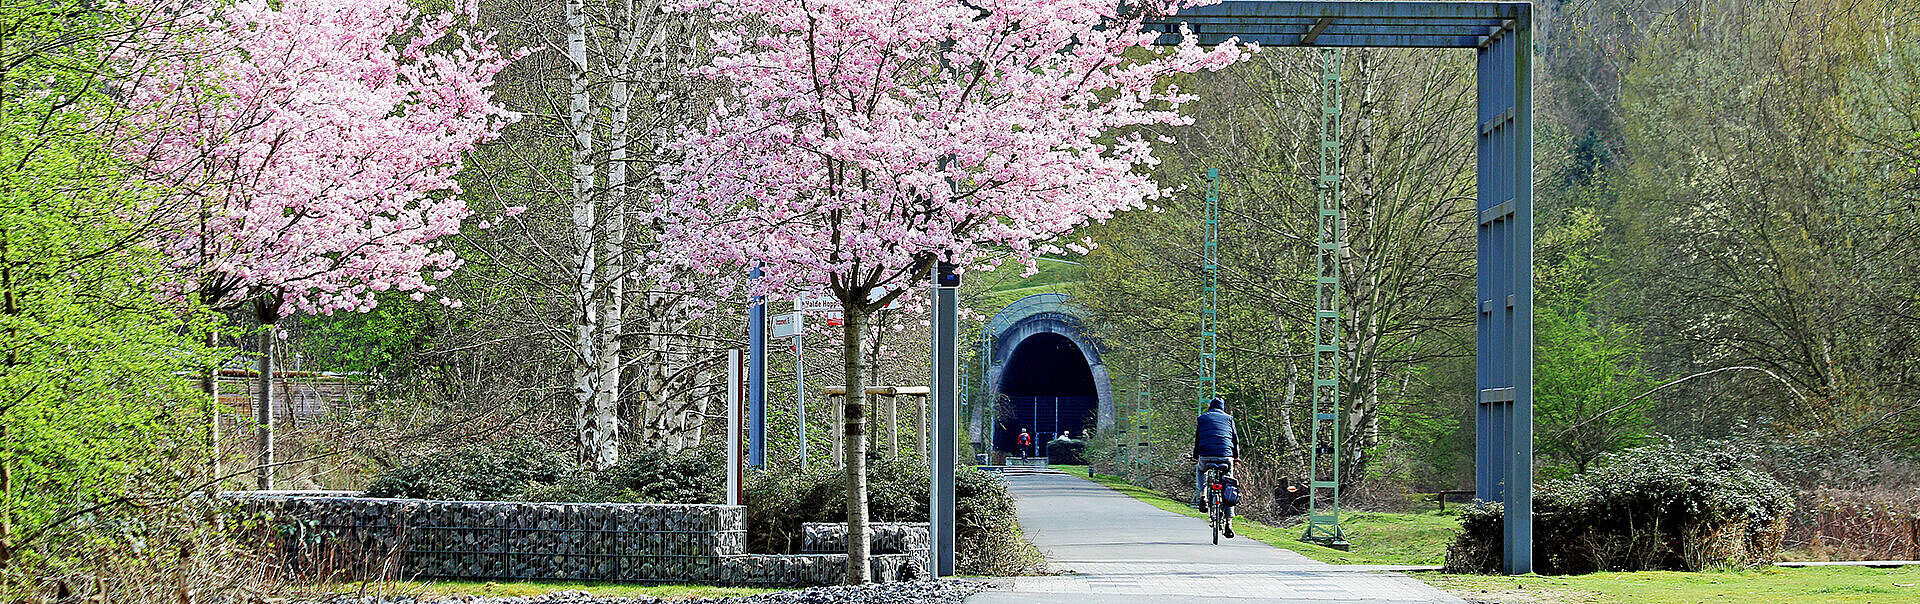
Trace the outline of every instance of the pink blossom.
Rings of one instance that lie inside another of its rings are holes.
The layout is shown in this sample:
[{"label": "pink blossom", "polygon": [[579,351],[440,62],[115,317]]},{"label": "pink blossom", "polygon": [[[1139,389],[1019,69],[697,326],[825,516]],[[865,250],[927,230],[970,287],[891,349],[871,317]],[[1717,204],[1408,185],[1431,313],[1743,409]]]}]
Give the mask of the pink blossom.
[{"label": "pink blossom", "polygon": [[[1156,34],[1141,32],[1138,15],[1121,15],[1114,0],[896,0],[713,0],[688,3],[709,8],[718,27],[712,60],[688,71],[730,89],[701,127],[686,131],[671,147],[682,160],[659,170],[667,191],[656,200],[659,230],[681,263],[718,271],[760,262],[766,275],[753,293],[789,292],[829,284],[845,305],[874,287],[915,282],[935,259],[977,265],[987,253],[1008,253],[1030,267],[1040,246],[1089,222],[1141,207],[1166,194],[1146,173],[1157,162],[1142,127],[1187,123],[1178,108],[1193,97],[1166,83],[1169,76],[1230,66],[1251,49],[1229,42],[1211,50],[1199,48],[1191,35],[1177,48],[1151,49]],[[1159,3],[1152,8],[1166,12],[1177,3]]]},{"label": "pink blossom", "polygon": [[128,84],[124,103],[135,111],[139,136],[115,149],[168,194],[164,207],[184,214],[157,244],[175,260],[178,292],[195,291],[226,304],[263,296],[282,300],[287,313],[372,309],[376,291],[408,291],[417,301],[433,290],[426,273],[441,278],[461,264],[451,251],[433,247],[434,241],[458,231],[472,212],[457,194],[461,154],[492,138],[517,117],[494,102],[489,88],[498,72],[517,56],[502,55],[490,41],[492,32],[455,29],[473,22],[474,2],[459,3],[458,12],[424,16],[398,0],[242,0],[234,4],[191,0],[164,7],[179,16],[185,30],[156,31],[141,50],[120,56],[151,76]]}]

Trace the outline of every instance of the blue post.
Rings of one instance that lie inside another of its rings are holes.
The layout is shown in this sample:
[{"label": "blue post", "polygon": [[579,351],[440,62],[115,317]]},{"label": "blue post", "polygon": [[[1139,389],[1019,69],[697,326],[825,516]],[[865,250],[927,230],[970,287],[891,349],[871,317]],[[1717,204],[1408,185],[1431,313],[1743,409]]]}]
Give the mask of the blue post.
[{"label": "blue post", "polygon": [[[765,454],[764,438],[765,434],[766,350],[766,308],[763,296],[752,297],[749,314],[749,357],[748,380],[749,384],[748,453],[748,465],[757,468],[763,467]],[[757,282],[761,277],[762,271],[757,264],[749,273],[750,279]]]}]

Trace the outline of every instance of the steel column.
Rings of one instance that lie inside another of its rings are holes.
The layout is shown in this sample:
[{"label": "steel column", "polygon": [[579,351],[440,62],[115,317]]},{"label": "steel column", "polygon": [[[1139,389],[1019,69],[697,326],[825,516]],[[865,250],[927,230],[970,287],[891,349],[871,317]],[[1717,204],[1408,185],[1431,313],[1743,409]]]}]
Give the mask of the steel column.
[{"label": "steel column", "polygon": [[1523,8],[1510,34],[1492,37],[1478,52],[1479,85],[1477,137],[1478,167],[1477,337],[1476,488],[1478,499],[1499,502],[1504,506],[1503,571],[1513,575],[1532,572],[1532,307],[1532,200],[1531,13]]},{"label": "steel column", "polygon": [[928,402],[932,407],[933,424],[931,465],[932,483],[931,505],[932,575],[938,577],[953,576],[955,565],[955,467],[958,462],[958,445],[959,401],[957,389],[957,378],[959,373],[958,350],[957,287],[935,287],[933,331],[934,343],[933,391]]}]

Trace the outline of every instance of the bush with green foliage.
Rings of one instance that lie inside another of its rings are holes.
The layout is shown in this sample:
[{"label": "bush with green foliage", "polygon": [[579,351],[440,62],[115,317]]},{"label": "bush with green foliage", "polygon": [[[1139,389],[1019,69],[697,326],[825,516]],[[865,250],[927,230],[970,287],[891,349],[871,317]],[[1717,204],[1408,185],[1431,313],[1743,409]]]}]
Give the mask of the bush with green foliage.
[{"label": "bush with green foliage", "polygon": [[1086,454],[1087,440],[1054,439],[1046,444],[1046,455],[1050,464],[1076,465],[1087,465]]},{"label": "bush with green foliage", "polygon": [[578,481],[569,480],[574,464],[536,444],[521,442],[466,445],[425,456],[415,463],[391,468],[376,477],[363,496],[466,501],[519,500],[524,494],[549,492],[554,486]]},{"label": "bush with green foliage", "polygon": [[[1668,442],[1601,456],[1587,472],[1539,484],[1534,496],[1534,570],[1544,574],[1576,574],[1602,571],[1675,570],[1696,571],[1712,567],[1758,565],[1776,560],[1793,506],[1790,490],[1766,473],[1750,468],[1751,459],[1719,444],[1684,448]],[[1461,511],[1462,533],[1447,552],[1447,571],[1490,573],[1499,571],[1503,512],[1498,505],[1478,505]]]},{"label": "bush with green foliage", "polygon": [[594,474],[536,444],[520,442],[469,445],[425,456],[415,463],[389,469],[378,476],[363,496],[451,500],[493,500],[592,503],[723,503],[725,481],[723,456],[709,448],[675,453],[654,449],[629,452],[617,465]]},{"label": "bush with green foliage", "polygon": [[652,449],[628,453],[614,466],[600,473],[600,482],[611,494],[609,500],[632,503],[692,503],[719,504],[725,502],[725,454],[714,447],[708,447],[671,455],[664,449]]},{"label": "bush with green foliage", "polygon": [[[801,524],[808,522],[846,522],[844,470],[818,465],[806,471],[782,470],[751,475],[747,485],[749,551],[761,553],[796,553],[801,545]],[[956,571],[966,575],[1009,576],[1035,572],[1042,560],[1037,550],[1021,539],[1013,502],[1003,483],[988,473],[964,467],[956,471]],[[912,462],[874,459],[869,466],[869,520],[876,522],[927,522],[930,481],[927,466]]]}]

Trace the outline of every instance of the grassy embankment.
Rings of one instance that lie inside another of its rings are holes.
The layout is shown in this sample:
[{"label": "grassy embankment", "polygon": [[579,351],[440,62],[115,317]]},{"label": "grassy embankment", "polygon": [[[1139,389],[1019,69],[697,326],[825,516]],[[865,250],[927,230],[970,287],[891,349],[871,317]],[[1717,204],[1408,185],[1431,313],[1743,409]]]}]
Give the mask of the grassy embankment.
[{"label": "grassy embankment", "polygon": [[1082,278],[1085,269],[1081,265],[1042,260],[1036,263],[1037,274],[1027,277],[1020,277],[1025,268],[1015,263],[1009,263],[994,271],[968,274],[965,281],[969,294],[963,298],[968,306],[979,312],[990,315],[1011,303],[1027,296],[1044,293],[1066,293],[1072,283]]},{"label": "grassy embankment", "polygon": [[[1825,602],[1920,602],[1920,566],[1891,569],[1851,567],[1769,568],[1714,571],[1696,573],[1653,571],[1560,576],[1531,575],[1512,577],[1415,572],[1410,575],[1472,601],[1556,604],[1738,602],[1742,604]],[[1439,564],[1456,528],[1452,517],[1430,512],[1414,514],[1352,513],[1343,515],[1342,525],[1353,545],[1353,551],[1343,552],[1298,541],[1298,527],[1274,527],[1242,519],[1235,520],[1237,531],[1258,541],[1300,553],[1318,561],[1339,564]],[[1162,509],[1194,517],[1205,516],[1168,496],[1104,475],[1091,480]],[[1086,466],[1052,466],[1086,479]]]},{"label": "grassy embankment", "polygon": [[1852,567],[1770,568],[1689,573],[1657,571],[1615,573],[1607,572],[1573,576],[1548,576],[1530,575],[1514,577],[1413,573],[1418,578],[1466,599],[1497,602],[1574,604],[1609,603],[1675,604],[1709,602],[1735,602],[1742,604],[1857,602],[1920,602],[1920,566],[1891,569]]}]

